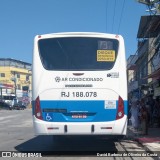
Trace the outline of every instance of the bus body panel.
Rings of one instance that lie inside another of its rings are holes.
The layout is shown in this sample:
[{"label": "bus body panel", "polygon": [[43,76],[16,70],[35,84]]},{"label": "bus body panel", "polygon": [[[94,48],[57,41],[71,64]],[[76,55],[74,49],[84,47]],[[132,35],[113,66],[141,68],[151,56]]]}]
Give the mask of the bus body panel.
[{"label": "bus body panel", "polygon": [[[117,111],[118,105],[118,101],[116,101],[115,100],[115,104],[108,104],[114,102],[113,100],[99,101],[94,101],[96,100],[92,101],[41,101],[41,107],[43,108],[42,112],[42,116],[44,121],[53,122],[99,122],[104,121],[102,122],[114,121],[116,118]],[[127,103],[125,100],[124,105],[125,110],[124,111],[126,115],[127,113]]]},{"label": "bus body panel", "polygon": [[[71,134],[89,134],[124,135],[126,134],[127,120],[127,88],[126,67],[124,46],[124,42],[121,36],[116,37],[115,35],[94,33],[64,33],[60,34],[53,34],[38,36],[35,37],[33,60],[33,79],[32,83],[33,87],[32,101],[33,114],[33,118],[34,126],[36,134],[51,134],[56,135]],[[113,68],[109,70],[87,71],[80,71],[46,70],[42,64],[37,45],[39,39],[52,38],[60,38],[62,37],[76,37],[105,38],[116,39],[119,41],[119,45],[118,54]],[[116,120],[117,111],[118,107],[118,102],[120,96],[123,100],[124,104],[124,114],[123,118]],[[42,120],[37,119],[35,115],[35,104],[38,96],[42,114]]]},{"label": "bus body panel", "polygon": [[[39,135],[126,135],[127,127],[127,117],[126,115],[121,119],[116,121],[104,122],[82,122],[84,123],[76,122],[70,122],[66,123],[62,122],[48,122],[39,120],[33,116],[34,124],[34,129],[36,134]],[[93,125],[94,127],[94,132],[92,129]],[[66,129],[66,125],[67,127],[67,132]]]}]

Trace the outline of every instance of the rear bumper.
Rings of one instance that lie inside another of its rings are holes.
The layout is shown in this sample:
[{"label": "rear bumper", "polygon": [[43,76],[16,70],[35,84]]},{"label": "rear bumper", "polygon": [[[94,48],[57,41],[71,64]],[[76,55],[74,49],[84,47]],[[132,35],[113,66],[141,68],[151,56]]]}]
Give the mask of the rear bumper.
[{"label": "rear bumper", "polygon": [[33,122],[36,135],[126,135],[127,127],[127,117],[125,114],[124,117],[120,119],[115,121],[105,122],[48,122],[37,119],[34,115],[33,117]]}]

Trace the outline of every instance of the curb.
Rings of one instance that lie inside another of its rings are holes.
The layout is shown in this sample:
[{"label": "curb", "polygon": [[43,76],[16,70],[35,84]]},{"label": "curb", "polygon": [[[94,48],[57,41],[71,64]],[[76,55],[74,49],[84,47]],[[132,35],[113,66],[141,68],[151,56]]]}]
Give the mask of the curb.
[{"label": "curb", "polygon": [[[152,154],[156,153],[157,151],[152,150],[151,147],[150,147],[146,145],[144,145],[144,142],[139,138],[145,138],[145,137],[140,135],[140,133],[136,133],[129,127],[127,127],[129,132],[130,132],[131,135],[130,136],[131,138],[144,148],[146,152],[150,152]],[[157,159],[159,157],[152,157],[153,159]],[[159,156],[159,153],[158,154]]]},{"label": "curb", "polygon": [[158,156],[150,156],[155,160],[159,160],[160,159],[159,155],[160,157],[159,151],[154,151],[150,149],[150,148],[143,144],[143,142],[142,142],[137,138],[135,138],[135,141],[144,148],[146,152],[154,155],[155,154]]},{"label": "curb", "polygon": [[139,144],[143,146],[143,148],[145,148],[145,150],[150,152],[153,153],[155,153],[153,151],[149,149],[150,148],[144,145],[143,144],[143,142],[137,138],[134,139],[134,140],[139,143]]}]

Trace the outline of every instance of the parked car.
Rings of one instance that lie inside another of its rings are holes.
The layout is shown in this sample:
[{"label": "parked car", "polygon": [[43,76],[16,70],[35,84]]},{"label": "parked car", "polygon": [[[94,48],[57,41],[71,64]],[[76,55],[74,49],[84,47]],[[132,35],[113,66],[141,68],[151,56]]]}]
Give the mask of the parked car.
[{"label": "parked car", "polygon": [[0,102],[4,102],[5,100],[2,98],[0,98]]},{"label": "parked car", "polygon": [[22,108],[22,110],[26,109],[26,107],[22,101],[20,101],[18,103],[21,110]]},{"label": "parked car", "polygon": [[19,110],[23,110],[27,108],[26,107],[23,103],[22,101],[18,101],[18,103],[16,103],[13,105],[13,109]]},{"label": "parked car", "polygon": [[12,110],[12,106],[9,104],[3,101],[0,101],[0,109]]}]

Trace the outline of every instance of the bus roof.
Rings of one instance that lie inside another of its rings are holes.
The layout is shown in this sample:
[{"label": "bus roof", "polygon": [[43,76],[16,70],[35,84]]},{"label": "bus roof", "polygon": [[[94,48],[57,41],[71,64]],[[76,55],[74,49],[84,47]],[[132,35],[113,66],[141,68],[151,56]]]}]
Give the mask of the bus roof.
[{"label": "bus roof", "polygon": [[91,36],[106,36],[110,38],[114,38],[118,39],[116,38],[121,37],[121,35],[113,34],[106,33],[94,32],[59,32],[57,33],[52,33],[48,34],[38,35],[36,36],[42,36],[42,38],[50,37],[51,35],[51,37],[55,35],[56,36],[60,36],[58,35],[63,36],[68,36],[66,35],[71,36],[88,36],[86,35]]}]

